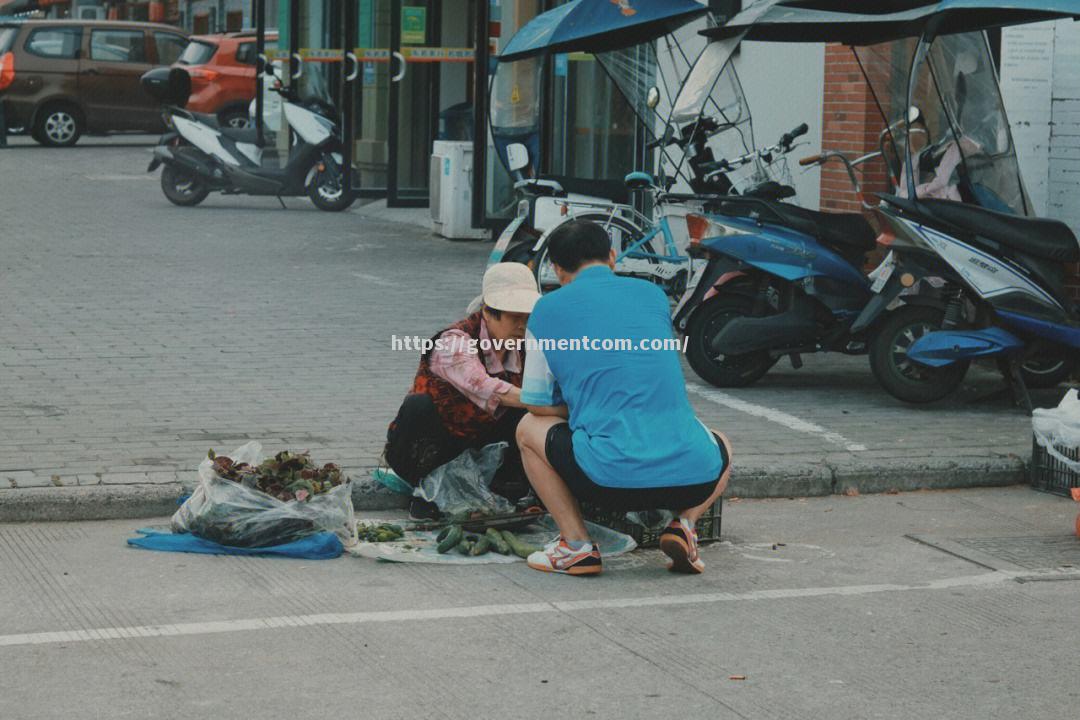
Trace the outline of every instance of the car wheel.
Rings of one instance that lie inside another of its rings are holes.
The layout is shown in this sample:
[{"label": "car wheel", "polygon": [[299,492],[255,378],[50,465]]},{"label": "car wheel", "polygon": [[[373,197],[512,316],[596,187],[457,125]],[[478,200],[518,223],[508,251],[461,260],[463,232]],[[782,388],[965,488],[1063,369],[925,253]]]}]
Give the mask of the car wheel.
[{"label": "car wheel", "polygon": [[33,138],[43,145],[51,147],[69,147],[76,143],[84,130],[84,124],[81,113],[78,109],[71,105],[58,103],[44,107],[37,114],[33,131]]},{"label": "car wheel", "polygon": [[218,117],[221,127],[225,127],[237,129],[245,129],[252,126],[251,120],[246,110],[238,108],[225,110],[220,113]]}]

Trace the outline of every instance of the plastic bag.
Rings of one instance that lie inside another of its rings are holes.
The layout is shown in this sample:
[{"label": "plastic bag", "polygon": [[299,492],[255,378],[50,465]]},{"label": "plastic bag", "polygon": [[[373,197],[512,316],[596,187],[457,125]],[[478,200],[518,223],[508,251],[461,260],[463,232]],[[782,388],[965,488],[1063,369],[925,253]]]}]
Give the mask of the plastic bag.
[{"label": "plastic bag", "polygon": [[502,462],[504,450],[509,446],[505,441],[487,445],[479,449],[470,448],[456,458],[434,470],[422,480],[414,492],[415,496],[436,504],[441,512],[452,515],[463,511],[485,511],[495,514],[513,513],[515,508],[510,501],[492,492],[490,488],[495,474]]},{"label": "plastic bag", "polygon": [[[220,477],[216,473],[210,460],[206,459],[198,466],[199,484],[189,498],[172,517],[171,525],[174,532],[184,532],[225,545],[251,548],[272,546],[294,541],[324,531],[335,533],[347,547],[356,542],[356,524],[352,501],[352,483],[349,479],[328,492],[312,496],[309,500],[284,502],[263,492]],[[229,455],[235,462],[257,465],[264,459],[261,444],[250,441]]]},{"label": "plastic bag", "polygon": [[1063,455],[1058,448],[1080,449],[1080,399],[1076,389],[1071,389],[1066,394],[1057,408],[1047,409],[1034,409],[1032,423],[1035,440],[1053,457],[1075,472],[1080,472],[1080,462]]}]

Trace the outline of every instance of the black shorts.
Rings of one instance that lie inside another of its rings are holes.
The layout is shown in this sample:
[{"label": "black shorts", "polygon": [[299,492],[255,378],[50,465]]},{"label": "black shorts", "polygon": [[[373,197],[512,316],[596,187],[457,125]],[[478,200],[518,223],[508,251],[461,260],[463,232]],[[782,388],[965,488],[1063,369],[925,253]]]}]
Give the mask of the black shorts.
[{"label": "black shorts", "polygon": [[550,428],[546,438],[545,453],[548,461],[579,501],[607,509],[625,511],[662,510],[684,510],[703,504],[711,497],[729,463],[724,443],[715,435],[722,457],[721,471],[717,478],[701,484],[663,487],[635,488],[613,488],[599,485],[589,478],[577,463],[573,450],[572,433],[568,423],[561,423]]}]

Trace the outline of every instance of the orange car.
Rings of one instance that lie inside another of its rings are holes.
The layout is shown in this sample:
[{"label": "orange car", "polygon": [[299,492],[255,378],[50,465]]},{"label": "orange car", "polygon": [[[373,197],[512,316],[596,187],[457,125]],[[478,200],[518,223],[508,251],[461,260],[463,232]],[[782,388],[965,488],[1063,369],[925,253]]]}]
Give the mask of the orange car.
[{"label": "orange car", "polygon": [[[185,107],[191,111],[216,115],[221,125],[237,128],[247,127],[249,123],[249,105],[255,94],[255,81],[257,54],[255,34],[252,30],[220,34],[192,36],[188,45],[175,64],[187,70],[191,77],[191,95]],[[276,35],[268,32],[267,41],[271,45],[276,42]]]}]

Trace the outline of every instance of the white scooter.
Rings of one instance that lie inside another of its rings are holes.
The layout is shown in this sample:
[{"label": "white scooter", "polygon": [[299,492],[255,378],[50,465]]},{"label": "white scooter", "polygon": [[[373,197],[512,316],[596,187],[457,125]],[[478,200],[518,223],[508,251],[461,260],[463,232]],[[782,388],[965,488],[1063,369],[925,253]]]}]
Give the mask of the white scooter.
[{"label": "white scooter", "polygon": [[275,161],[277,156],[275,134],[267,131],[260,145],[256,128],[221,127],[213,115],[191,112],[183,109],[190,94],[190,78],[184,68],[159,68],[144,74],[142,82],[146,91],[166,105],[166,122],[170,128],[160,139],[148,169],[150,173],[163,164],[161,179],[162,190],[170,201],[181,206],[195,206],[215,190],[228,194],[244,194],[282,197],[307,195],[318,208],[327,211],[342,211],[353,203],[355,195],[346,190],[340,130],[332,120],[302,105],[289,89],[275,81],[273,88],[281,97],[286,124],[296,138],[284,165]]}]

